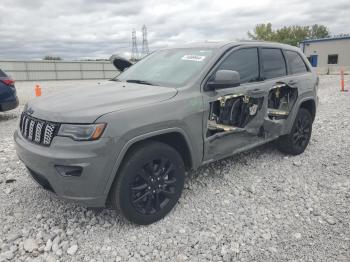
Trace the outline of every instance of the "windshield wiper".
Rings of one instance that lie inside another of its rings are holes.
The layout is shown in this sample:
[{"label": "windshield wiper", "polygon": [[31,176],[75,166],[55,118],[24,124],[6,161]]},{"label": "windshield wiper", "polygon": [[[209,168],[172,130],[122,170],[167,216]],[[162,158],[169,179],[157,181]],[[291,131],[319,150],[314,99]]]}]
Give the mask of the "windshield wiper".
[{"label": "windshield wiper", "polygon": [[131,79],[127,80],[126,81],[126,82],[133,83],[148,85],[157,86],[156,84],[143,80]]}]

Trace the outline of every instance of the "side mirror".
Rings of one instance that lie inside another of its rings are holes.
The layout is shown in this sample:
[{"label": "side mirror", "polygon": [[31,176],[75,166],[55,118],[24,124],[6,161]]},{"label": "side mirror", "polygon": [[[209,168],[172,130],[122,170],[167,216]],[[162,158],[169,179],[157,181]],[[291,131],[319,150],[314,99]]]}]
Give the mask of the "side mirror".
[{"label": "side mirror", "polygon": [[227,88],[239,86],[240,84],[240,75],[237,71],[227,70],[218,70],[215,74],[215,75],[213,80],[208,82],[206,86],[207,91],[211,90]]},{"label": "side mirror", "polygon": [[133,65],[130,61],[125,58],[122,57],[117,55],[112,55],[110,58],[110,60],[112,63],[116,68],[117,69],[122,72],[126,69]]}]

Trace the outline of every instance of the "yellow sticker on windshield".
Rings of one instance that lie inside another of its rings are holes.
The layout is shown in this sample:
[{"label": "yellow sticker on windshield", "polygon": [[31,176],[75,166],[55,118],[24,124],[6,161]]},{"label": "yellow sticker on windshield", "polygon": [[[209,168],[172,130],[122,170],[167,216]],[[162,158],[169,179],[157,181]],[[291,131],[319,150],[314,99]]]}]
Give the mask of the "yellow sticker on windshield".
[{"label": "yellow sticker on windshield", "polygon": [[185,60],[193,61],[202,62],[206,57],[207,56],[191,55],[185,55],[180,59]]}]

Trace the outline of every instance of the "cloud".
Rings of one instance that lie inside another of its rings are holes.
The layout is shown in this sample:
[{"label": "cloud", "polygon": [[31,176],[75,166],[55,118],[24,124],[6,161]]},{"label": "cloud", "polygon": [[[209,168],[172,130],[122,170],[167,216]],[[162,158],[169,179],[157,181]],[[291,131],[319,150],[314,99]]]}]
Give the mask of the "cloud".
[{"label": "cloud", "polygon": [[112,53],[128,54],[131,49],[131,28],[137,29],[139,47],[141,51],[141,26],[146,23],[148,30],[148,38],[150,50],[181,43],[209,40],[231,40],[247,38],[247,31],[253,29],[256,24],[271,22],[275,28],[287,25],[297,24],[302,25],[318,23],[327,25],[333,34],[348,33],[347,27],[350,23],[350,19],[347,14],[350,10],[349,0],[336,0],[332,1],[320,0],[283,0],[279,1],[265,0],[226,1],[196,0],[159,1],[153,0],[39,0],[1,0],[0,5],[0,58],[17,59],[34,59],[41,58],[47,55],[61,56],[65,59],[94,58],[108,58]]}]

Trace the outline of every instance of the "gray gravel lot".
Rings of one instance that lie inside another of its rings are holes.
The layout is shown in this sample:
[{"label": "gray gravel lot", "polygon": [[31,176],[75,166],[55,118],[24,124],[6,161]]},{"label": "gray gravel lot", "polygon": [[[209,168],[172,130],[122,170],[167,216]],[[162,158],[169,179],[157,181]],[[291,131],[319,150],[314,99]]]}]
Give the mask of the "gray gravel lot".
[{"label": "gray gravel lot", "polygon": [[[54,195],[38,187],[27,174],[24,166],[18,159],[14,150],[12,135],[16,127],[21,108],[7,113],[0,113],[0,261],[208,261],[350,261],[350,93],[339,93],[339,76],[322,76],[319,90],[320,102],[311,142],[304,154],[294,157],[286,156],[279,152],[270,144],[203,167],[190,175],[179,203],[165,219],[149,226],[136,226],[124,221],[114,210],[91,210],[60,200]],[[42,82],[44,95],[95,81],[65,81],[59,82]],[[20,98],[23,102],[32,97],[34,83],[20,81],[17,85]],[[350,89],[350,76],[346,76],[346,85]]]}]

